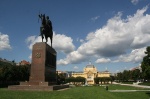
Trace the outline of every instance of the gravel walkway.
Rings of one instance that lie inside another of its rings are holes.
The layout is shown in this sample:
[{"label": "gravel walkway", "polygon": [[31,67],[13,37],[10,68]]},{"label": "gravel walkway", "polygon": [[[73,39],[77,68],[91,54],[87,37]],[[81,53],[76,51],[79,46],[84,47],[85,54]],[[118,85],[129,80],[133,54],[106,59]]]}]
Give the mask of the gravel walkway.
[{"label": "gravel walkway", "polygon": [[109,90],[109,92],[135,92],[144,91],[144,92],[148,91],[149,93],[150,90]]},{"label": "gravel walkway", "polygon": [[[117,84],[127,86],[137,87],[142,88],[150,89],[150,86],[141,85],[129,84],[125,84],[117,83],[113,82],[113,84]],[[144,91],[144,92],[148,91],[149,93],[150,90],[109,90],[109,92],[131,92]]]},{"label": "gravel walkway", "polygon": [[130,86],[142,88],[146,88],[150,89],[150,86],[142,85],[129,84],[116,83],[115,82],[112,84],[117,84],[121,85]]}]

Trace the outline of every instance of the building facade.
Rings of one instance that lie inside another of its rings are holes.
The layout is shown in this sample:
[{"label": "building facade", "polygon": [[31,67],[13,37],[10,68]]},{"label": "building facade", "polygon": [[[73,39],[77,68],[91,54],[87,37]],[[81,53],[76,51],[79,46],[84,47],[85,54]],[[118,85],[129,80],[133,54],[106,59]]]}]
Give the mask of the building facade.
[{"label": "building facade", "polygon": [[86,83],[89,84],[95,84],[94,79],[94,78],[99,77],[110,77],[110,74],[108,70],[107,72],[107,70],[102,72],[98,72],[95,66],[91,64],[87,65],[83,70],[83,72],[80,72],[72,73],[72,77],[82,77],[86,78]]},{"label": "building facade", "polygon": [[21,66],[24,65],[31,65],[31,63],[25,60],[23,60],[17,64],[18,66],[21,65]]}]

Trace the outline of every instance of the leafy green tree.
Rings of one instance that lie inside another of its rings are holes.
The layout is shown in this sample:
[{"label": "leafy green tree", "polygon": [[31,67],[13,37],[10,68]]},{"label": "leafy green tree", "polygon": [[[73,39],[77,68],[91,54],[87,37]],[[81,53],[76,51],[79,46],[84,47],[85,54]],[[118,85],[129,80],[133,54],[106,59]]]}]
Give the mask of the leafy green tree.
[{"label": "leafy green tree", "polygon": [[57,75],[57,84],[61,84],[65,83],[66,75],[65,73],[60,73],[62,74]]},{"label": "leafy green tree", "polygon": [[110,78],[112,77],[97,77],[95,78],[94,79],[95,83],[98,84],[99,84],[100,81],[101,85],[103,82],[104,84],[107,83],[108,85],[109,81],[113,80]]},{"label": "leafy green tree", "polygon": [[131,71],[131,75],[133,80],[136,81],[139,79],[141,79],[141,73],[139,69],[134,69],[136,70]]},{"label": "leafy green tree", "polygon": [[142,71],[142,75],[144,78],[145,79],[150,79],[150,47],[149,45],[146,49],[146,53],[145,51],[146,56],[144,57],[142,62],[141,65]]},{"label": "leafy green tree", "polygon": [[85,82],[85,78],[83,77],[77,77],[75,78],[76,82],[81,82],[83,85]]},{"label": "leafy green tree", "polygon": [[76,82],[75,77],[68,77],[70,78],[66,78],[66,82],[70,83],[71,82],[75,83]]},{"label": "leafy green tree", "polygon": [[123,74],[124,73],[121,72],[117,73],[117,80],[120,82],[124,81],[123,80]]},{"label": "leafy green tree", "polygon": [[128,81],[130,78],[130,71],[126,70],[124,70],[122,76],[123,76],[122,80],[124,81]]},{"label": "leafy green tree", "polygon": [[95,84],[99,84],[101,78],[100,77],[96,77],[95,79],[94,77]]},{"label": "leafy green tree", "polygon": [[83,77],[75,77],[77,78],[73,77],[68,77],[70,78],[66,78],[66,82],[69,82],[67,83],[73,82],[75,84],[77,82],[81,82],[83,85],[85,82],[85,78]]},{"label": "leafy green tree", "polygon": [[1,68],[1,73],[0,71],[1,75],[0,73],[1,77],[1,81],[22,81],[29,80],[30,66],[3,66],[5,67]]},{"label": "leafy green tree", "polygon": [[112,85],[112,82],[116,79],[114,78],[116,77],[111,75],[110,77],[111,83]]},{"label": "leafy green tree", "polygon": [[0,61],[0,68],[4,67],[5,66],[13,66],[11,63]]}]

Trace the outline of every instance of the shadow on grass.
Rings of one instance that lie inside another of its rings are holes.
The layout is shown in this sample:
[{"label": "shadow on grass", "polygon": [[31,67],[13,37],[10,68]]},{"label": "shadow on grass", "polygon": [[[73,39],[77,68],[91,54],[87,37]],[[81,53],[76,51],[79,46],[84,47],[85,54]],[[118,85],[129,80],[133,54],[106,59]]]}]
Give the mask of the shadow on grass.
[{"label": "shadow on grass", "polygon": [[150,98],[150,92],[146,92],[146,93]]}]

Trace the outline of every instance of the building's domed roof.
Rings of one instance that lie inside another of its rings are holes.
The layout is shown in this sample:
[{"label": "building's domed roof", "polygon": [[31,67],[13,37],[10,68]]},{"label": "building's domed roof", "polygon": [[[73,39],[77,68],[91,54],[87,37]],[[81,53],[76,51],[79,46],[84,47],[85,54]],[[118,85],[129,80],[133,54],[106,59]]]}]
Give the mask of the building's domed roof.
[{"label": "building's domed roof", "polygon": [[86,68],[95,68],[95,66],[93,65],[87,65]]},{"label": "building's domed roof", "polygon": [[93,66],[90,60],[89,63],[86,67],[87,68],[95,68],[94,64]]}]

